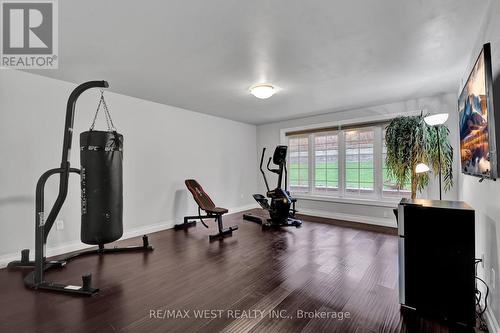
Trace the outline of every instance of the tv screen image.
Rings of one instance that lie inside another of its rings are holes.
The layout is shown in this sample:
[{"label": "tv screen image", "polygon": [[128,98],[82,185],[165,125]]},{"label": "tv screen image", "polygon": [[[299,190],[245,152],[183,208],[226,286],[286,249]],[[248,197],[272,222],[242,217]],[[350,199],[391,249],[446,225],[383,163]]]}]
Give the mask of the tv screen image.
[{"label": "tv screen image", "polygon": [[491,137],[494,133],[494,125],[489,121],[493,117],[488,113],[493,112],[490,98],[488,93],[491,82],[491,61],[488,43],[483,48],[459,97],[458,103],[459,117],[460,150],[462,171],[464,173],[487,178],[492,178],[496,177],[496,172],[492,172],[496,167],[496,161],[492,160],[491,152],[495,150],[495,144]]}]

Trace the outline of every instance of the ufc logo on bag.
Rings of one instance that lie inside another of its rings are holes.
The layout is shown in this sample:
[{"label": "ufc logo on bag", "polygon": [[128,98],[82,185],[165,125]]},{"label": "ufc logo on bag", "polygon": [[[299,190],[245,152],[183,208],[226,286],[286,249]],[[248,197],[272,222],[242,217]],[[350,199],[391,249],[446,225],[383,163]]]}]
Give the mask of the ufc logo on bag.
[{"label": "ufc logo on bag", "polygon": [[54,0],[42,0],[26,2],[20,1],[11,1],[5,0],[1,2],[2,33],[1,31],[1,67],[6,67],[22,69],[38,68],[53,69],[57,68],[58,62],[57,27],[57,2]]}]

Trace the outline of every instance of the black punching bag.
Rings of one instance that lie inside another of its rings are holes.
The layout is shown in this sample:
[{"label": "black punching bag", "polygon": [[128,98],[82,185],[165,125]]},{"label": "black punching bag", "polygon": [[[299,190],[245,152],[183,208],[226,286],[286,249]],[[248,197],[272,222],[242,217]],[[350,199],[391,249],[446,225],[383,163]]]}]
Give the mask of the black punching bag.
[{"label": "black punching bag", "polygon": [[123,184],[122,180],[123,136],[115,131],[98,131],[90,130],[80,134],[81,187],[81,242],[94,245],[110,243],[120,238],[123,233]]}]

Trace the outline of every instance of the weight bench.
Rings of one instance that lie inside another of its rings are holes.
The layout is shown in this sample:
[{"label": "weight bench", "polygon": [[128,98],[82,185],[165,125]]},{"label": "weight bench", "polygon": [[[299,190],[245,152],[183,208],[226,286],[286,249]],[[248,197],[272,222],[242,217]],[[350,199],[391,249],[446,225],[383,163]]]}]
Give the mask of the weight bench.
[{"label": "weight bench", "polygon": [[[221,239],[227,236],[232,236],[232,232],[238,229],[238,226],[232,226],[228,228],[224,228],[222,220],[222,216],[228,212],[227,208],[216,207],[212,200],[197,181],[193,179],[189,179],[184,181],[188,189],[192,194],[194,199],[198,205],[198,216],[185,216],[183,224],[176,224],[174,229],[185,229],[195,225],[197,221],[189,221],[192,220],[200,220],[203,225],[208,228],[203,219],[214,218],[218,225],[219,233],[209,236],[209,240],[212,241],[217,239]],[[201,215],[201,210],[205,211],[206,215]]]}]

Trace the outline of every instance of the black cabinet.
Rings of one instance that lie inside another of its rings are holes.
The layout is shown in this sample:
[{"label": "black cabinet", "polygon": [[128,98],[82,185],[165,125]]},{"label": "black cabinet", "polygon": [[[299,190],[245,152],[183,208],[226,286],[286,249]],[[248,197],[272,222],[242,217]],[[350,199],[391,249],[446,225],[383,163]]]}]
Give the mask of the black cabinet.
[{"label": "black cabinet", "polygon": [[469,326],[474,326],[475,319],[475,214],[473,209],[465,203],[456,201],[437,201],[417,199],[413,200],[403,198],[398,207],[399,261],[399,280],[400,302],[403,307],[416,311],[423,316],[427,315]]}]

